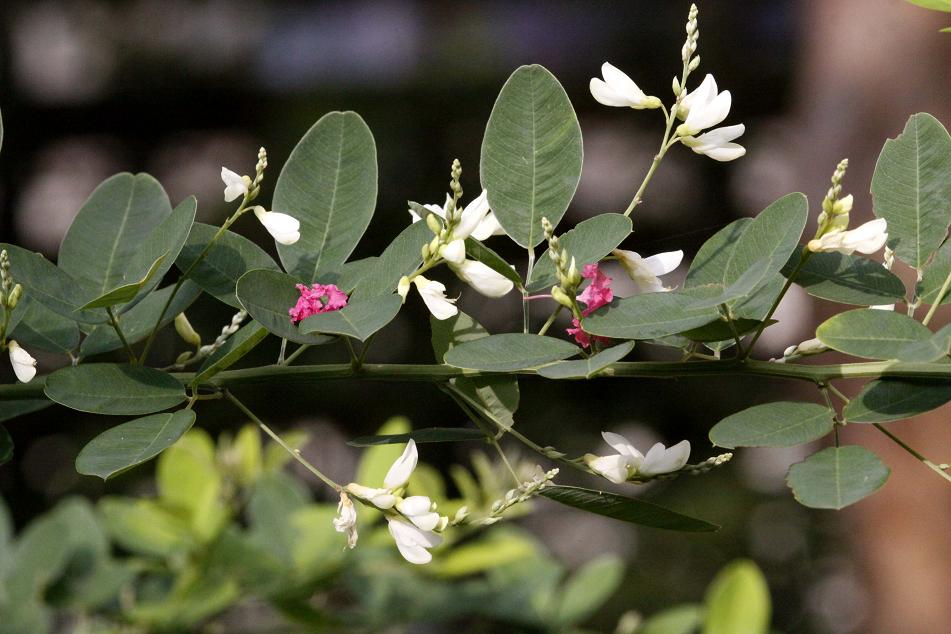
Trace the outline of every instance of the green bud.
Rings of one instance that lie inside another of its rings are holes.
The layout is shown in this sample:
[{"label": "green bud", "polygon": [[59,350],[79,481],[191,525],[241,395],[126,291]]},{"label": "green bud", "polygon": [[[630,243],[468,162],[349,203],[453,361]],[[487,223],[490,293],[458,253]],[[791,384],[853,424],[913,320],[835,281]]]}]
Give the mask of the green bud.
[{"label": "green bud", "polygon": [[178,355],[174,364],[179,365],[183,364],[191,358],[192,354],[190,351],[186,351]]},{"label": "green bud", "polygon": [[430,245],[427,243],[422,246],[421,251],[422,258],[424,261],[429,259],[431,252]]},{"label": "green bud", "polygon": [[697,69],[700,63],[700,56],[698,55],[693,57],[690,62],[688,66],[688,71],[692,72]]},{"label": "green bud", "polygon": [[675,76],[672,82],[672,87],[673,93],[675,97],[681,95],[682,89],[678,78]]},{"label": "green bud", "polygon": [[438,217],[434,214],[428,214],[426,217],[426,223],[429,228],[433,233],[438,235],[442,228],[442,224]]},{"label": "green bud", "polygon": [[201,346],[201,339],[199,334],[193,329],[184,312],[178,314],[175,318],[174,322],[175,330],[185,342],[197,348]]},{"label": "green bud", "polygon": [[574,301],[560,286],[553,286],[551,290],[551,295],[554,300],[561,305],[569,309],[573,309]]},{"label": "green bud", "polygon": [[8,297],[6,301],[7,307],[11,310],[15,308],[19,300],[22,295],[22,288],[21,284],[17,283],[13,288]]},{"label": "green bud", "polygon": [[570,266],[568,270],[567,276],[568,280],[572,287],[576,287],[581,284],[582,277],[577,268],[575,259],[576,258],[572,257]]}]

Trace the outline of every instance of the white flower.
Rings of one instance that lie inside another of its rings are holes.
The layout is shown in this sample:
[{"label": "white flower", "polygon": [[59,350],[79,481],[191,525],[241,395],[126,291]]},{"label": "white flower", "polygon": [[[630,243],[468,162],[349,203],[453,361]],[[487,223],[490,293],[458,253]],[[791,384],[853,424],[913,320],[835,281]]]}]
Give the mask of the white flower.
[{"label": "white flower", "polygon": [[355,483],[350,483],[345,487],[347,492],[355,496],[372,504],[378,508],[384,510],[392,508],[398,502],[398,497],[386,488],[375,488],[369,487]]},{"label": "white flower", "polygon": [[411,286],[411,282],[408,276],[402,276],[398,283],[397,292],[400,296],[404,302],[407,296]]},{"label": "white flower", "polygon": [[296,243],[300,237],[300,222],[291,216],[286,214],[272,211],[266,211],[262,206],[255,206],[253,209],[255,215],[265,228],[278,243],[286,245],[290,245]]},{"label": "white flower", "polygon": [[430,530],[425,530],[395,517],[388,517],[388,530],[395,541],[400,554],[409,562],[415,564],[424,564],[431,561],[432,556],[427,549],[435,547],[442,543],[442,537]]},{"label": "white flower", "polygon": [[742,123],[736,125],[718,128],[697,137],[689,136],[682,139],[682,143],[690,148],[696,153],[706,155],[717,161],[731,161],[745,155],[746,151],[744,147],[732,141],[744,133],[745,127]]},{"label": "white flower", "polygon": [[445,285],[440,282],[428,279],[418,274],[413,280],[417,287],[419,293],[430,312],[436,319],[444,320],[456,315],[459,311],[454,304],[455,300],[447,299],[445,293],[446,289]]},{"label": "white flower", "polygon": [[480,293],[488,297],[500,297],[505,295],[513,289],[514,285],[512,281],[483,263],[478,261],[464,259],[462,263],[457,265],[450,265],[452,269],[459,278]]},{"label": "white flower", "polygon": [[836,251],[848,255],[856,251],[865,254],[874,253],[884,245],[888,238],[887,229],[887,223],[885,219],[876,219],[851,230],[831,232],[809,242],[806,247],[812,252],[829,252]]},{"label": "white flower", "polygon": [[661,106],[661,101],[656,97],[646,95],[627,74],[605,61],[601,68],[603,79],[591,78],[589,86],[592,95],[600,104],[617,107],[629,107],[635,109],[653,109]]},{"label": "white flower", "polygon": [[435,506],[428,496],[411,496],[401,500],[396,506],[397,510],[415,525],[422,530],[427,531],[433,530],[440,522],[440,515],[433,510]]},{"label": "white flower", "polygon": [[589,467],[609,480],[616,483],[624,482],[636,474],[644,476],[654,476],[677,471],[685,465],[690,453],[690,443],[685,440],[667,449],[662,443],[657,443],[643,456],[627,439],[616,433],[602,432],[603,439],[619,453],[611,456],[594,457],[588,461]]},{"label": "white flower", "polygon": [[672,272],[680,265],[683,257],[683,251],[666,252],[643,258],[636,252],[617,249],[613,252],[641,292],[656,292],[672,290],[664,286],[659,279],[659,276]]},{"label": "white flower", "polygon": [[414,439],[410,439],[401,455],[391,466],[384,479],[384,488],[374,488],[355,483],[351,483],[346,486],[346,491],[384,510],[391,508],[401,500],[394,492],[405,486],[418,462],[418,453]]},{"label": "white flower", "polygon": [[336,531],[347,534],[347,546],[352,549],[356,546],[358,535],[356,527],[357,515],[356,511],[346,492],[341,491],[337,510],[338,514],[333,521],[333,525]]},{"label": "white flower", "polygon": [[457,238],[442,246],[439,251],[440,256],[448,262],[452,264],[460,264],[465,260],[466,252],[464,239],[459,239]]},{"label": "white flower", "polygon": [[248,194],[251,180],[248,176],[241,176],[225,167],[221,168],[221,178],[225,185],[224,194],[224,201],[231,202],[239,198]]},{"label": "white flower", "polygon": [[685,122],[677,127],[677,135],[683,137],[692,136],[723,121],[729,113],[731,106],[731,95],[729,91],[718,92],[716,82],[712,75],[708,74],[698,88],[684,96],[677,110],[677,116]]},{"label": "white flower", "polygon": [[36,374],[36,360],[13,339],[8,342],[8,350],[12,367],[18,380],[26,384],[33,379]]},{"label": "white flower", "polygon": [[[504,232],[494,213],[490,210],[487,198],[487,190],[482,190],[481,194],[467,205],[461,212],[457,226],[453,231],[452,238],[463,240],[470,236],[477,240],[482,241],[493,235],[502,235]],[[442,207],[435,204],[427,204],[422,206],[428,211],[445,220],[447,212],[452,203],[452,199],[448,194]],[[417,222],[422,219],[414,210],[408,209],[413,223]]]}]

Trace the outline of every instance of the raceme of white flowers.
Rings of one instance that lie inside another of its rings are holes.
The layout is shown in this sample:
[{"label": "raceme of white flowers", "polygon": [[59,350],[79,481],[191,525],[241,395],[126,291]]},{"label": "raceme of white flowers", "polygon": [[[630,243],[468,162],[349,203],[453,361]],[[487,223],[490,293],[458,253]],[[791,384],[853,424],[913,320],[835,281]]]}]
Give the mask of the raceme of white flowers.
[{"label": "raceme of white flowers", "polygon": [[392,464],[385,477],[382,488],[374,488],[355,483],[349,483],[341,493],[337,516],[332,523],[338,532],[346,533],[349,547],[354,548],[357,540],[356,515],[349,494],[384,511],[390,533],[403,557],[412,564],[427,564],[433,557],[427,550],[441,544],[442,538],[438,533],[448,525],[448,518],[438,514],[435,503],[426,496],[411,496],[403,498],[401,494],[418,462],[418,453],[415,442],[411,438],[400,457]]},{"label": "raceme of white flowers", "polygon": [[[287,214],[266,210],[261,206],[251,208],[257,218],[273,238],[280,244],[289,245],[296,243],[300,238],[300,222],[295,218]],[[252,180],[249,176],[242,176],[222,166],[221,177],[225,185],[224,198],[225,202],[231,202],[241,197],[248,197],[252,187],[255,187],[255,196],[257,189],[257,182]],[[266,164],[262,147],[258,168],[258,176],[260,177]]]},{"label": "raceme of white flowers", "polygon": [[7,345],[10,361],[15,374],[18,380],[24,383],[28,383],[33,379],[37,372],[36,368],[37,362],[31,355],[14,340],[10,340]]},{"label": "raceme of white flowers", "polygon": [[882,218],[867,222],[854,229],[833,231],[809,242],[807,248],[814,252],[837,252],[850,255],[856,251],[865,254],[873,254],[884,246],[888,237],[886,220]]},{"label": "raceme of white flowers", "polygon": [[644,258],[634,251],[617,249],[612,252],[641,292],[658,292],[672,290],[664,286],[659,277],[675,270],[682,263],[683,255],[683,250],[661,253]]},{"label": "raceme of white flowers", "polygon": [[635,109],[652,109],[660,107],[662,104],[659,98],[652,96],[647,96],[628,75],[606,61],[601,67],[603,80],[598,78],[591,78],[589,86],[591,94],[598,102],[608,106],[617,107],[629,107]]},{"label": "raceme of white flowers", "polygon": [[[459,225],[453,232],[453,237],[464,239],[470,236],[477,240],[482,241],[494,235],[504,235],[504,231],[494,214],[489,207],[486,190],[482,190],[481,194],[464,208]],[[452,197],[447,194],[445,204],[441,207],[435,204],[424,204],[424,208],[445,221],[447,213],[452,204]],[[423,218],[410,208],[409,212],[413,223],[417,222]]]},{"label": "raceme of white flowers", "polygon": [[618,454],[607,456],[588,456],[585,461],[592,470],[614,483],[623,483],[636,475],[650,477],[678,471],[686,464],[690,453],[690,443],[686,439],[667,449],[662,443],[655,443],[646,455],[637,450],[627,439],[618,434],[610,432],[602,432],[602,437]]},{"label": "raceme of white flowers", "polygon": [[732,142],[744,133],[746,127],[741,124],[715,129],[699,136],[695,135],[722,122],[728,115],[732,104],[730,91],[719,92],[713,75],[708,73],[697,89],[685,95],[676,110],[676,116],[684,121],[676,130],[678,136],[682,137],[681,142],[696,153],[703,154],[719,161],[731,161],[744,155],[745,148]]}]

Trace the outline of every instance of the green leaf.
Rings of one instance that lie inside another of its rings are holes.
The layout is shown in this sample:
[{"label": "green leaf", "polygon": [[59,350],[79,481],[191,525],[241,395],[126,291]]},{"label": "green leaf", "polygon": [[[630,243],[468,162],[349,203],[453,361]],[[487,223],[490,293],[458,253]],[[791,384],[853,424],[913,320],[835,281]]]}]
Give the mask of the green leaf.
[{"label": "green leaf", "polygon": [[304,334],[322,333],[344,335],[364,342],[371,336],[392,321],[397,315],[403,303],[400,295],[392,294],[373,297],[352,302],[340,310],[317,314],[304,319],[299,325],[300,332]]},{"label": "green leaf", "polygon": [[636,634],[694,634],[702,623],[704,611],[700,605],[685,604],[664,610],[650,617],[636,630]]},{"label": "green leaf", "polygon": [[951,138],[940,122],[929,114],[919,113],[910,117],[903,131],[897,138],[887,140],[877,161],[871,184],[874,214],[888,221],[888,245],[901,260],[918,269],[924,268],[931,256],[944,240],[951,218]]},{"label": "green leaf", "polygon": [[584,318],[582,325],[585,331],[591,334],[620,339],[654,339],[691,330],[718,320],[720,315],[714,307],[695,308],[696,297],[684,292],[673,291],[671,292],[644,293],[614,301],[609,305]]},{"label": "green leaf", "polygon": [[52,405],[52,402],[46,399],[27,399],[23,400],[6,400],[0,401],[0,422],[14,419],[20,416],[39,411]]},{"label": "green leaf", "polygon": [[167,257],[167,253],[162,255],[152,263],[148,270],[142,278],[137,281],[117,287],[91,300],[82,306],[80,310],[109,307],[130,302],[144,288],[149,284]]},{"label": "green leaf", "polygon": [[542,216],[556,226],[565,213],[580,180],[583,154],[581,131],[570,100],[558,80],[541,65],[519,67],[505,83],[493,107],[482,143],[480,169],[482,185],[488,192],[489,202],[500,223],[510,237],[523,247],[533,247],[544,239],[541,224]]},{"label": "green leaf", "polygon": [[19,301],[26,303],[25,309],[22,319],[9,336],[30,351],[35,349],[62,354],[68,354],[74,352],[80,343],[80,333],[76,322],[48,309],[41,303],[29,300],[25,296]]},{"label": "green leaf", "polygon": [[278,266],[266,252],[247,238],[230,231],[225,231],[210,248],[204,258],[195,264],[198,257],[211,241],[219,228],[214,226],[194,222],[187,240],[176,261],[176,265],[183,273],[191,268],[188,277],[205,291],[224,303],[236,308],[241,307],[234,292],[238,279],[248,271],[256,269],[280,270]]},{"label": "green leaf", "polygon": [[456,546],[432,562],[435,566],[432,572],[443,578],[457,578],[490,572],[501,567],[521,564],[524,565],[532,563],[529,559],[538,555],[538,545],[526,535],[513,532],[498,534],[491,532],[482,539],[467,542]]},{"label": "green leaf", "polygon": [[[123,333],[130,345],[146,338],[156,324],[160,314],[174,289],[174,284],[150,294],[132,309],[118,317]],[[111,325],[98,325],[91,330],[80,346],[81,356],[88,357],[122,348],[123,344]],[[201,295],[201,288],[187,279],[182,285],[166,311],[159,325],[159,329],[163,328],[173,321],[176,315],[186,310]]]},{"label": "green leaf", "polygon": [[929,340],[933,336],[929,329],[908,316],[892,311],[869,309],[856,309],[833,316],[818,327],[816,335],[823,344],[838,351],[860,357],[874,359],[897,359],[902,350],[909,344]]},{"label": "green leaf", "polygon": [[919,362],[923,363],[936,362],[947,357],[951,348],[951,324],[947,324],[927,339],[905,345],[897,354],[897,359],[904,362]]},{"label": "green leaf", "polygon": [[[126,279],[147,278],[151,276],[151,280],[142,285],[142,289],[133,300],[121,307],[119,313],[125,313],[147,297],[147,295],[157,287],[171,268],[185,245],[197,212],[197,199],[193,196],[189,196],[176,207],[171,213],[147,238],[140,246],[130,261],[125,275]],[[152,263],[162,257],[161,263],[154,267]]]},{"label": "green leaf", "polygon": [[704,620],[703,634],[768,634],[770,626],[771,604],[769,589],[762,573],[752,560],[735,560],[721,570],[708,588],[705,600],[706,608]]},{"label": "green leaf", "polygon": [[12,438],[4,426],[0,423],[0,466],[8,462],[12,459],[14,450],[14,444]]},{"label": "green leaf", "polygon": [[471,259],[481,262],[490,268],[511,281],[519,288],[523,286],[523,282],[521,277],[513,267],[494,251],[479,241],[470,237],[465,240],[465,246],[466,256]]},{"label": "green leaf", "polygon": [[482,431],[468,428],[445,428],[437,427],[414,430],[408,433],[370,436],[362,436],[349,441],[348,445],[358,447],[365,447],[389,444],[405,444],[411,439],[418,443],[457,442],[479,440],[485,440],[486,436]]},{"label": "green leaf", "polygon": [[[538,369],[538,374],[550,379],[589,379],[599,373],[610,365],[620,360],[632,351],[635,345],[633,341],[625,341],[606,349],[590,357],[578,360],[557,362]],[[610,374],[609,370],[606,374]]]},{"label": "green leaf", "polygon": [[[559,242],[569,255],[575,259],[578,270],[582,270],[585,264],[596,263],[609,254],[633,231],[631,219],[621,214],[604,213],[580,222],[572,229],[559,236]],[[528,290],[533,293],[549,290],[557,281],[554,263],[546,252],[539,259],[528,282]]]},{"label": "green leaf", "polygon": [[103,414],[124,415],[148,414],[170,408],[186,400],[184,388],[180,382],[169,374],[155,369],[133,365],[96,363],[63,368],[54,372],[47,377],[45,388],[46,397],[74,410]]},{"label": "green leaf", "polygon": [[[878,263],[866,258],[834,252],[828,253],[813,253],[801,269],[795,281],[812,296],[841,303],[857,305],[871,305],[890,304],[904,299],[905,287],[901,280]],[[782,270],[783,275],[788,277],[799,262],[802,249],[798,247]]]},{"label": "green leaf", "polygon": [[336,284],[341,291],[349,294],[354,290],[362,279],[372,272],[380,258],[374,256],[349,262],[343,264],[338,271],[330,272],[322,276],[322,283],[327,284]]},{"label": "green leaf", "polygon": [[[691,265],[684,287],[711,286],[722,288],[722,299],[732,307],[741,305],[745,299],[770,282],[782,268],[796,248],[808,217],[808,202],[802,193],[793,193],[776,200],[752,220],[734,222],[710,238],[701,248]],[[740,317],[757,317],[741,311],[733,311]]]},{"label": "green leaf", "polygon": [[291,321],[289,310],[295,306],[301,294],[296,288],[296,284],[301,283],[299,279],[278,271],[259,269],[247,272],[238,281],[236,289],[238,299],[241,305],[251,316],[273,334],[299,344],[319,345],[333,341],[332,337],[316,334],[304,334]]},{"label": "green leaf", "polygon": [[381,255],[360,280],[351,297],[352,300],[395,293],[400,277],[411,274],[422,262],[421,247],[430,242],[433,235],[424,222],[418,222],[410,225],[399,234],[386,248]]},{"label": "green leaf", "polygon": [[599,491],[576,487],[555,485],[547,487],[541,491],[541,495],[566,505],[597,514],[632,523],[650,527],[688,532],[710,532],[718,530],[719,526],[666,509],[648,502]]},{"label": "green leaf", "polygon": [[810,456],[802,462],[792,465],[787,476],[787,483],[800,503],[810,508],[842,509],[868,496],[883,486],[891,472],[875,454],[861,446],[850,445],[826,448]]},{"label": "green leaf", "polygon": [[[946,280],[951,274],[951,241],[947,241],[940,248],[933,259],[924,270],[922,278],[916,285],[916,292],[919,299],[922,304],[930,305],[934,304]],[[951,303],[951,289],[948,290],[941,299],[941,305]]]},{"label": "green leaf", "polygon": [[223,479],[216,460],[215,447],[209,435],[199,428],[193,428],[160,455],[156,470],[156,487],[162,502],[188,518],[191,531],[203,543],[209,542],[219,533],[229,518],[229,512],[222,497]]},{"label": "green leaf", "polygon": [[182,553],[194,545],[194,539],[191,534],[187,522],[178,514],[174,513],[152,500],[128,498],[104,497],[98,501],[97,508],[108,532],[118,545],[132,552],[161,557]]},{"label": "green leaf", "polygon": [[938,408],[951,400],[951,383],[938,381],[881,379],[867,383],[859,395],[852,399],[843,411],[844,418],[851,423],[878,423],[904,419]]},{"label": "green leaf", "polygon": [[907,2],[924,8],[938,11],[951,12],[951,0],[906,0]]},{"label": "green leaf", "polygon": [[498,372],[506,372],[535,367],[574,356],[581,351],[578,347],[563,340],[533,334],[507,333],[485,337],[463,343],[449,350],[444,357],[444,362],[455,367]]},{"label": "green leaf", "polygon": [[191,386],[196,386],[206,381],[218,373],[226,369],[235,363],[257,346],[268,334],[267,329],[257,322],[253,321],[242,327],[226,341],[224,345],[203,362],[192,382]]},{"label": "green leaf", "polygon": [[835,413],[827,407],[813,403],[782,401],[754,406],[724,418],[710,430],[709,437],[713,445],[732,449],[738,447],[789,447],[807,443],[822,437],[832,431]]},{"label": "green leaf", "polygon": [[616,556],[604,555],[588,562],[569,578],[560,594],[560,600],[558,601],[556,622],[565,625],[574,625],[585,621],[596,613],[609,598],[616,592],[622,581],[624,572],[624,563]]},{"label": "green leaf", "polygon": [[[732,341],[735,332],[741,336],[756,329],[763,322],[753,319],[734,319],[732,327],[727,319],[722,316],[718,319],[703,326],[683,332],[683,336],[693,341],[708,342],[718,342],[726,340]],[[778,322],[770,319],[768,326]]]},{"label": "green leaf", "polygon": [[80,310],[92,292],[60,268],[50,262],[39,253],[33,253],[15,245],[7,244],[0,244],[0,249],[7,249],[14,277],[24,288],[24,297],[41,303],[51,310],[68,319],[90,324],[108,323],[108,317],[104,310]]},{"label": "green leaf", "polygon": [[148,174],[120,173],[106,180],[95,189],[76,215],[63,240],[58,257],[58,265],[71,276],[92,289],[95,297],[128,282],[126,278],[129,266],[148,237],[173,212],[168,198],[160,183]]},{"label": "green leaf", "polygon": [[316,282],[320,273],[336,269],[345,262],[363,235],[372,217],[377,198],[377,159],[374,138],[363,119],[355,112],[330,112],[319,119],[307,132],[291,153],[276,182],[273,198],[273,209],[297,218],[301,224],[301,238],[293,245],[277,244],[281,261],[287,271],[308,283]]},{"label": "green leaf", "polygon": [[177,441],[195,422],[195,412],[188,408],[171,413],[160,413],[136,419],[114,427],[98,435],[81,450],[76,459],[76,469],[80,474],[97,476],[105,480],[153,458]]}]

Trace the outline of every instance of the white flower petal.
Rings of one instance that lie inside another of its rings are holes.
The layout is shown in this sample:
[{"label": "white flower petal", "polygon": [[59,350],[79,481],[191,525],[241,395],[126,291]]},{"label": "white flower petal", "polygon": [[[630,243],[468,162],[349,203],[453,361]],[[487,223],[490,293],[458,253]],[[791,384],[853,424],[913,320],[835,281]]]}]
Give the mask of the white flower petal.
[{"label": "white flower petal", "polygon": [[689,441],[684,440],[668,449],[662,443],[656,443],[645,456],[644,461],[637,472],[643,475],[648,476],[669,473],[681,469],[686,463],[690,453],[690,446]]},{"label": "white flower petal", "polygon": [[428,563],[433,558],[427,549],[437,546],[442,543],[442,537],[430,531],[425,531],[417,527],[394,518],[388,518],[388,529],[395,542],[400,553],[409,563],[420,564]]},{"label": "white flower petal", "polygon": [[603,431],[602,436],[605,442],[621,455],[626,456],[635,460],[641,460],[643,456],[626,438],[621,435],[616,433]]},{"label": "white flower petal", "polygon": [[36,360],[14,340],[9,340],[8,345],[8,351],[12,367],[18,380],[24,383],[30,382],[36,374]]},{"label": "white flower petal", "polygon": [[388,471],[384,479],[384,485],[387,489],[392,490],[402,487],[407,483],[418,462],[418,452],[414,440],[410,438],[402,454],[393,464]]},{"label": "white flower petal", "polygon": [[268,232],[278,243],[288,245],[296,243],[300,237],[300,222],[295,218],[289,215],[282,213],[264,210],[262,206],[255,206],[253,210],[255,215]]},{"label": "white flower petal", "polygon": [[223,166],[221,167],[221,178],[225,185],[224,198],[225,202],[231,202],[248,193],[248,187],[245,178]]},{"label": "white flower petal", "polygon": [[433,316],[437,319],[442,320],[447,319],[458,314],[458,310],[454,304],[454,300],[447,299],[445,295],[446,288],[442,283],[425,278],[418,274],[413,280],[416,285],[422,299]]},{"label": "white flower petal", "polygon": [[461,264],[465,259],[466,254],[465,247],[465,243],[463,239],[455,239],[440,248],[439,252],[443,259],[453,264]]},{"label": "white flower petal", "polygon": [[681,264],[683,257],[683,250],[678,250],[671,252],[664,252],[653,255],[643,259],[643,263],[654,275],[659,276],[672,272]]},{"label": "white flower petal", "polygon": [[410,496],[403,499],[398,503],[396,508],[403,514],[408,516],[419,515],[429,513],[432,506],[432,502],[430,498],[426,496]]},{"label": "white flower petal", "polygon": [[849,255],[856,251],[865,254],[870,254],[875,252],[885,245],[888,237],[887,228],[887,223],[885,219],[876,219],[851,230],[828,233],[817,239],[811,240],[806,247],[813,252],[826,252],[835,251]]},{"label": "white flower petal", "polygon": [[683,98],[677,110],[677,117],[682,120],[686,119],[693,105],[698,102],[706,102],[712,100],[717,93],[717,84],[712,74],[707,74],[699,86],[693,91],[688,92]]},{"label": "white flower petal", "polygon": [[454,229],[452,235],[454,239],[464,239],[470,236],[483,221],[490,210],[487,198],[487,192],[484,188],[479,196],[468,204],[463,210],[459,217],[458,223]]},{"label": "white flower petal", "polygon": [[514,283],[510,280],[481,262],[473,260],[465,260],[460,264],[451,267],[458,277],[480,293],[488,297],[502,297],[511,291],[514,287]]},{"label": "white flower petal", "polygon": [[629,99],[619,94],[604,81],[597,78],[591,78],[589,85],[590,91],[595,100],[604,105],[616,107],[631,107],[632,105]]},{"label": "white flower petal", "polygon": [[494,213],[490,211],[479,224],[472,233],[471,237],[477,240],[481,241],[485,240],[494,235],[504,235],[505,232]]},{"label": "white flower petal", "polygon": [[619,455],[606,456],[598,457],[588,462],[590,468],[612,482],[620,484],[627,480],[630,472],[629,465],[629,457],[618,454]]}]

